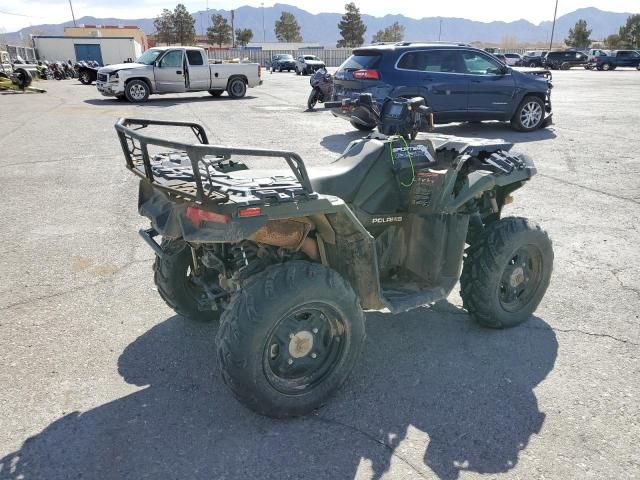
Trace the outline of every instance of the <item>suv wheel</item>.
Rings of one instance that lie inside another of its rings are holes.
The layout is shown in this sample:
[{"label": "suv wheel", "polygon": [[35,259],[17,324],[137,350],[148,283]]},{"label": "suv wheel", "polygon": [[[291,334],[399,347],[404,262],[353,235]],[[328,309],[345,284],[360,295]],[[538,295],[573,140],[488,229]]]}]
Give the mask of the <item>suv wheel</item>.
[{"label": "suv wheel", "polygon": [[544,121],[545,108],[543,100],[536,96],[528,96],[523,99],[510,123],[514,129],[525,132],[533,131],[541,127]]},{"label": "suv wheel", "polygon": [[538,66],[536,62],[530,62],[528,66],[528,67],[532,68],[536,68]]}]

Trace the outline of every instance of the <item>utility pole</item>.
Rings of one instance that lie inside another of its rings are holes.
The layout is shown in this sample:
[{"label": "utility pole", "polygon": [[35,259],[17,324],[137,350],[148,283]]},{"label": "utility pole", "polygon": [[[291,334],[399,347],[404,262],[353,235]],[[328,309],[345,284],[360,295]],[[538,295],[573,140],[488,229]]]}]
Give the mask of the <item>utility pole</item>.
[{"label": "utility pole", "polygon": [[263,29],[263,43],[266,43],[266,38],[265,19],[265,13],[264,2],[261,2],[262,11]]},{"label": "utility pole", "polygon": [[71,0],[69,0],[70,9],[71,9],[72,16],[74,27],[78,26],[76,24],[76,22],[75,17],[72,5]]},{"label": "utility pole", "polygon": [[236,47],[235,40],[235,31],[234,27],[235,11],[233,10],[230,11],[231,16],[232,42],[232,48],[234,48]]},{"label": "utility pole", "polygon": [[549,48],[549,51],[553,50],[552,49],[553,40],[555,27],[556,19],[557,14],[558,0],[556,0],[554,15],[554,19],[553,20],[551,36]]},{"label": "utility pole", "polygon": [[439,32],[438,41],[442,40],[441,39],[442,27],[442,18],[440,18],[439,27]]}]

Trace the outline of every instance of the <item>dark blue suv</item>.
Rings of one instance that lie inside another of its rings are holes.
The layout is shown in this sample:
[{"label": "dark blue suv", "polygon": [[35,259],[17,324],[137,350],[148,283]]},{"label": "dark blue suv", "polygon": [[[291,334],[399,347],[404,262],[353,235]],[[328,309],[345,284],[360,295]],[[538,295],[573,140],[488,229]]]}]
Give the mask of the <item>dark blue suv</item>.
[{"label": "dark blue suv", "polygon": [[[532,131],[548,124],[552,114],[550,96],[552,86],[550,72],[521,72],[508,67],[486,52],[461,44],[436,44],[403,42],[395,44],[377,45],[355,49],[352,56],[340,66],[335,76],[335,88],[334,99],[355,98],[361,93],[371,93],[377,102],[382,103],[386,97],[423,97],[434,113],[434,123],[492,120],[510,121],[513,128],[522,131]],[[350,112],[335,109],[333,114],[349,119],[354,127],[364,131],[375,128],[375,122],[368,112],[362,109]]]}]

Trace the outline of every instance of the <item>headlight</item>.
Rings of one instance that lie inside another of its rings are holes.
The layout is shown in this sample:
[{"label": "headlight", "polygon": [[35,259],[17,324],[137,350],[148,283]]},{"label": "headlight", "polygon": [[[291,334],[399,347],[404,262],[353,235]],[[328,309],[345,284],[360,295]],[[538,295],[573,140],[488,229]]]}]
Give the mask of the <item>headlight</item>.
[{"label": "headlight", "polygon": [[115,72],[109,76],[109,81],[118,81],[119,77],[118,72]]}]

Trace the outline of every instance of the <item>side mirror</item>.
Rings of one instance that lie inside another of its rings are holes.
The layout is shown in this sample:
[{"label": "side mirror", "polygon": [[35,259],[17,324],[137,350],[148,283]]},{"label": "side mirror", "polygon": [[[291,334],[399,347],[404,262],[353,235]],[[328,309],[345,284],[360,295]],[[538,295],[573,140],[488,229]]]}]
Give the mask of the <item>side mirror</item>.
[{"label": "side mirror", "polygon": [[159,66],[160,68],[160,62],[158,61],[154,61],[154,67],[158,68]]},{"label": "side mirror", "polygon": [[499,72],[501,75],[505,75],[509,73],[510,73],[511,69],[508,66],[504,65],[500,67]]}]

